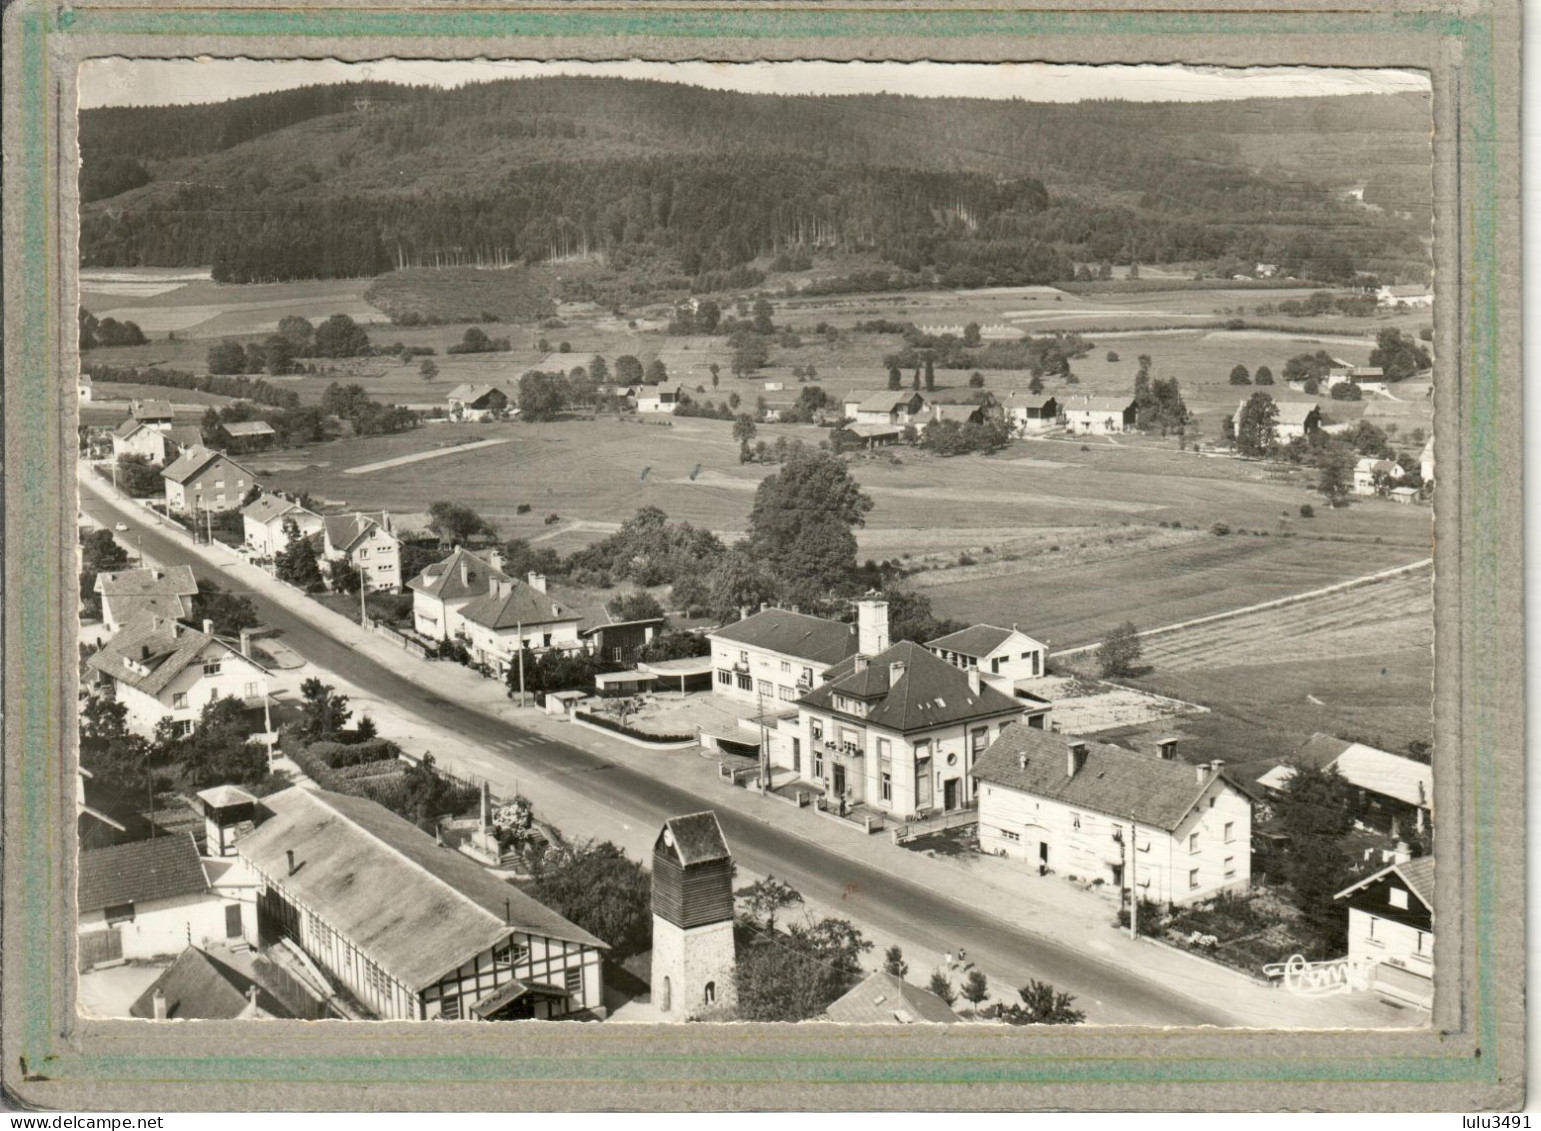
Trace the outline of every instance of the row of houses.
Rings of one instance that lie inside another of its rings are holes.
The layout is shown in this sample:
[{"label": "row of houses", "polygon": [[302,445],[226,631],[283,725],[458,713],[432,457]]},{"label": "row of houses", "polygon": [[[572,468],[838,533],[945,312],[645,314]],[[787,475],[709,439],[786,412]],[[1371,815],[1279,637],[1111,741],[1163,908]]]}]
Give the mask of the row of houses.
[{"label": "row of houses", "polygon": [[1132,398],[1079,396],[1058,399],[1050,395],[1013,390],[1000,400],[986,393],[976,403],[930,398],[915,389],[848,392],[843,401],[844,415],[858,435],[870,435],[862,429],[902,429],[907,426],[920,428],[932,422],[983,423],[989,420],[1003,421],[1020,434],[1035,434],[1060,426],[1073,434],[1104,434],[1131,431],[1135,425],[1135,404]]},{"label": "row of houses", "polygon": [[264,493],[242,508],[245,544],[257,560],[269,560],[286,549],[294,535],[312,540],[319,558],[327,562],[346,560],[354,567],[365,590],[379,592],[399,592],[402,586],[401,567],[401,540],[394,532],[390,512],[356,512],[323,515],[310,510],[297,501],[275,493]]},{"label": "row of houses", "polygon": [[[519,414],[517,388],[509,389],[489,384],[467,383],[455,387],[446,396],[446,417],[456,422],[486,422]],[[655,385],[605,386],[601,391],[632,405],[639,414],[672,414],[676,406],[682,402],[686,393],[685,387],[677,382]]]}]

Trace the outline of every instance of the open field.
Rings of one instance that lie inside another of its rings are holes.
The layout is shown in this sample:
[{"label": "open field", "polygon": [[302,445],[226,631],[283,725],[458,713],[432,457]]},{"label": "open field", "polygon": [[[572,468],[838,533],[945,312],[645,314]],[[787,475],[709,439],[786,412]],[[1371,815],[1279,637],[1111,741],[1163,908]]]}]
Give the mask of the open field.
[{"label": "open field", "polygon": [[318,321],[336,313],[346,313],[360,323],[386,322],[386,316],[362,298],[371,280],[304,280],[275,284],[225,285],[191,272],[173,273],[119,269],[105,272],[82,272],[80,303],[98,317],[135,321],[149,337],[173,331],[180,336],[207,339],[233,335],[258,335],[273,332],[282,316],[297,315]]},{"label": "open field", "polygon": [[[1432,740],[1433,604],[1430,573],[1419,572],[1289,606],[1146,639],[1143,656],[1151,671],[1129,683],[1143,689],[1204,703],[1213,709],[1209,715],[1185,716],[1175,728],[1233,764],[1263,761],[1293,750],[1317,732],[1360,737],[1394,751],[1415,740]],[[1093,663],[1087,656],[1076,667]]]}]

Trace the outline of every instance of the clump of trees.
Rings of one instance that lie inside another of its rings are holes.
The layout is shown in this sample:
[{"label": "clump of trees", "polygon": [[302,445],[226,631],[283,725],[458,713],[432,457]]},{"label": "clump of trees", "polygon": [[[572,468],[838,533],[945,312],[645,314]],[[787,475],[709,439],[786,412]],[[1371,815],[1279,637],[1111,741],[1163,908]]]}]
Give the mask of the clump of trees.
[{"label": "clump of trees", "polygon": [[529,422],[545,422],[557,419],[572,403],[574,391],[566,374],[540,371],[531,371],[521,377],[518,388],[518,403],[522,420]]},{"label": "clump of trees", "polygon": [[1245,456],[1261,457],[1267,455],[1276,442],[1278,408],[1270,394],[1255,391],[1242,408],[1235,436],[1238,451]]},{"label": "clump of trees", "polygon": [[496,531],[493,525],[471,508],[461,504],[442,500],[431,503],[428,509],[428,529],[438,536],[441,542],[458,547],[476,538],[496,536]]},{"label": "clump of trees", "polygon": [[611,841],[550,848],[536,860],[532,895],[543,904],[610,945],[609,958],[617,963],[652,948],[651,884],[646,870]]},{"label": "clump of trees", "polygon": [[146,344],[148,340],[137,323],[127,320],[121,322],[110,317],[98,320],[93,314],[82,307],[79,311],[79,349],[83,352],[99,347],[136,346]]},{"label": "clump of trees", "polygon": [[1177,378],[1151,379],[1152,358],[1142,353],[1137,360],[1139,365],[1134,384],[1134,400],[1136,408],[1136,426],[1143,430],[1159,430],[1162,436],[1174,433],[1181,435],[1191,419]]},{"label": "clump of trees", "polygon": [[1125,622],[1106,633],[1097,653],[1101,674],[1106,678],[1125,677],[1137,674],[1139,661],[1142,654],[1142,646],[1138,628],[1131,622]]},{"label": "clump of trees", "polygon": [[1074,996],[1066,992],[1058,991],[1050,984],[1033,979],[1019,989],[1020,1004],[1002,1005],[998,1010],[998,1018],[1012,1025],[1048,1024],[1053,1025],[1081,1024],[1085,1019],[1085,1012],[1074,1008]]},{"label": "clump of trees", "polygon": [[1009,445],[1011,438],[1009,426],[1002,420],[987,418],[983,423],[969,422],[961,423],[955,420],[930,421],[919,432],[919,446],[940,456],[996,452]]},{"label": "clump of trees", "polygon": [[324,415],[337,417],[347,421],[352,427],[356,435],[365,436],[406,431],[418,426],[420,422],[418,414],[403,406],[382,404],[373,400],[361,385],[332,382],[323,392],[319,409]]},{"label": "clump of trees", "polygon": [[480,327],[472,326],[466,329],[460,342],[449,345],[446,349],[446,354],[471,354],[495,352],[508,352],[512,347],[508,338],[491,339]]},{"label": "clump of trees", "polygon": [[92,365],[84,368],[95,382],[141,384],[205,392],[287,409],[299,408],[300,397],[293,389],[281,388],[247,376],[196,375],[186,371],[153,367],[145,368]]},{"label": "clump of trees", "polygon": [[799,1021],[815,1018],[861,978],[860,957],[873,946],[849,920],[833,918],[814,920],[811,916],[778,930],[777,914],[804,901],[799,893],[773,876],[752,886],[745,893],[748,905],[735,920],[737,959],[735,974],[738,1019],[748,1021]]}]

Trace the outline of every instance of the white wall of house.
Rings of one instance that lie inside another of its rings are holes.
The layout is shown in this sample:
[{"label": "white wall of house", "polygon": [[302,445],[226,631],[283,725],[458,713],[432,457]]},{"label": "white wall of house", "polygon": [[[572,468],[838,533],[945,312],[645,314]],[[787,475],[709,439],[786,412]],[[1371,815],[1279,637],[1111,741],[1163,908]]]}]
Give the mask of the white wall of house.
[{"label": "white wall of house", "polygon": [[226,933],[224,905],[228,901],[211,892],[133,905],[133,918],[109,924],[105,910],[82,913],[79,917],[78,928],[80,934],[111,930],[117,931],[122,941],[122,956],[127,959],[143,959],[177,955],[189,944],[202,947],[224,942]]},{"label": "white wall of house", "polygon": [[1000,676],[1007,680],[1028,679],[1042,677],[1046,672],[1047,650],[1045,645],[1019,632],[1015,632],[985,657],[964,656],[941,649],[933,649],[934,653],[950,664],[963,670],[977,668],[983,676]]},{"label": "white wall of house", "polygon": [[790,708],[796,699],[821,683],[825,664],[755,646],[717,638],[711,636],[714,673],[712,686],[714,693],[742,703],[757,703],[763,693],[768,707]]},{"label": "white wall of house", "polygon": [[[349,555],[351,562],[360,574],[364,584],[371,591],[398,591],[402,584],[400,558],[400,541],[377,525],[353,549]],[[329,557],[339,557],[340,553],[330,548]]]},{"label": "white wall of house", "polygon": [[414,627],[417,632],[432,639],[447,640],[463,630],[466,623],[459,614],[459,610],[469,603],[471,597],[458,598],[448,602],[414,589]]},{"label": "white wall of house", "polygon": [[[1250,805],[1239,793],[1216,780],[1174,832],[1139,824],[1134,882],[1143,899],[1182,904],[1208,898],[1227,890],[1244,890],[1250,886]],[[1039,798],[993,782],[979,782],[979,836],[982,851],[1023,861],[1035,871],[1043,858],[1040,846],[1047,844],[1047,864],[1056,874],[1112,883],[1117,865],[1128,871],[1130,818],[1075,808],[1055,800]]]},{"label": "white wall of house", "polygon": [[147,457],[152,463],[163,465],[167,462],[167,440],[165,432],[153,426],[138,428],[127,440],[113,436],[113,452],[115,460],[125,455],[138,455]]},{"label": "white wall of house", "polygon": [[177,483],[169,479],[164,480],[167,504],[172,511],[202,514],[205,510],[224,511],[241,508],[244,497],[255,482],[252,473],[223,457],[213,461],[197,475],[185,483]]},{"label": "white wall of house", "polygon": [[587,649],[587,643],[579,634],[579,620],[520,626],[496,630],[460,617],[473,659],[504,673],[513,664],[522,645],[538,654],[551,649],[563,651],[582,651]]},{"label": "white wall of house", "polygon": [[270,557],[287,549],[289,538],[284,524],[290,520],[294,521],[301,533],[308,536],[322,529],[323,521],[321,516],[306,512],[295,511],[282,516],[276,517],[264,523],[247,516],[244,520],[244,540],[258,556]]},{"label": "white wall of house", "polygon": [[[974,798],[974,783],[970,777],[975,757],[999,737],[1002,727],[1021,718],[1018,712],[906,734],[864,724],[844,716],[803,706],[798,713],[799,764],[777,766],[781,769],[795,769],[803,779],[822,785],[832,795],[836,785],[835,766],[844,765],[845,784],[852,798],[874,808],[901,816],[946,808],[950,790],[953,809],[966,807]],[[776,745],[787,757],[793,748],[790,744]],[[852,747],[861,752],[856,758],[842,752]]]},{"label": "white wall of house", "polygon": [[1416,973],[1432,978],[1434,966],[1434,939],[1432,933],[1382,917],[1358,908],[1349,908],[1348,953],[1350,959],[1362,963],[1392,961]]},{"label": "white wall of house", "polygon": [[[207,703],[215,699],[227,697],[243,698],[269,694],[267,674],[236,652],[218,643],[210,643],[194,662],[190,664],[157,695],[151,695],[123,682],[116,682],[115,698],[127,708],[126,725],[137,733],[149,737],[161,718],[169,716],[189,732]],[[218,671],[206,671],[207,665],[217,665]]]},{"label": "white wall of house", "polygon": [[1118,412],[1082,410],[1071,409],[1065,411],[1066,423],[1070,431],[1076,434],[1104,434],[1121,433],[1126,431],[1123,414]]}]

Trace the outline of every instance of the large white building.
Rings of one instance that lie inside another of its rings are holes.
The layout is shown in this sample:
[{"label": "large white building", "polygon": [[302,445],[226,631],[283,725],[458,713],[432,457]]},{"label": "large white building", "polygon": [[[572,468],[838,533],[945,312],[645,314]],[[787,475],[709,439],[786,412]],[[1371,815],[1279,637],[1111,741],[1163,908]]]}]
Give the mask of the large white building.
[{"label": "large white building", "polygon": [[1102,434],[1121,433],[1134,430],[1136,421],[1136,405],[1132,398],[1117,397],[1073,396],[1062,401],[1059,407],[1067,429],[1072,434]]},{"label": "large white building", "polygon": [[269,702],[269,673],[253,659],[243,655],[238,648],[215,637],[208,621],[201,632],[164,616],[140,616],[87,658],[87,665],[96,675],[98,684],[111,689],[112,696],[127,709],[126,725],[136,732],[149,737],[161,719],[170,717],[179,736],[191,733],[205,705],[218,699],[235,698],[253,713],[253,732],[263,731],[262,715]]},{"label": "large white building", "polygon": [[978,670],[982,676],[995,679],[999,688],[1006,691],[1013,681],[1040,678],[1046,674],[1047,646],[1014,628],[1008,629],[987,625],[975,625],[966,629],[927,642],[926,647],[939,658],[963,670]]},{"label": "large white building", "polygon": [[1435,859],[1429,856],[1394,864],[1361,880],[1335,895],[1348,909],[1348,956],[1353,984],[1427,1009],[1432,1005],[1434,989],[1434,901]]},{"label": "large white building", "polygon": [[1220,762],[1199,765],[1164,757],[1019,725],[1010,727],[977,761],[972,773],[978,784],[979,837],[982,850],[1022,861],[1030,868],[1105,883],[1164,905],[1193,902],[1250,886],[1251,803],[1223,777]]},{"label": "large white building", "polygon": [[290,529],[295,529],[306,538],[319,532],[323,525],[322,517],[297,503],[280,495],[264,493],[242,509],[245,543],[259,559],[269,559],[288,549]]},{"label": "large white building", "polygon": [[[715,674],[713,692],[736,701],[790,709],[800,696],[819,684],[826,670],[853,654],[859,645],[856,626],[779,608],[767,608],[709,633]],[[886,605],[883,628],[886,647]]]},{"label": "large white building", "polygon": [[462,547],[457,547],[445,558],[426,567],[407,583],[414,595],[414,628],[421,635],[439,641],[449,640],[462,632],[463,622],[459,612],[467,603],[489,593],[491,580],[512,581],[496,561],[490,562]]},{"label": "large white building", "polygon": [[323,520],[323,557],[327,562],[347,558],[358,573],[365,589],[371,591],[398,592],[404,583],[401,573],[400,555],[401,543],[391,530],[391,517],[387,512],[327,515]]}]

